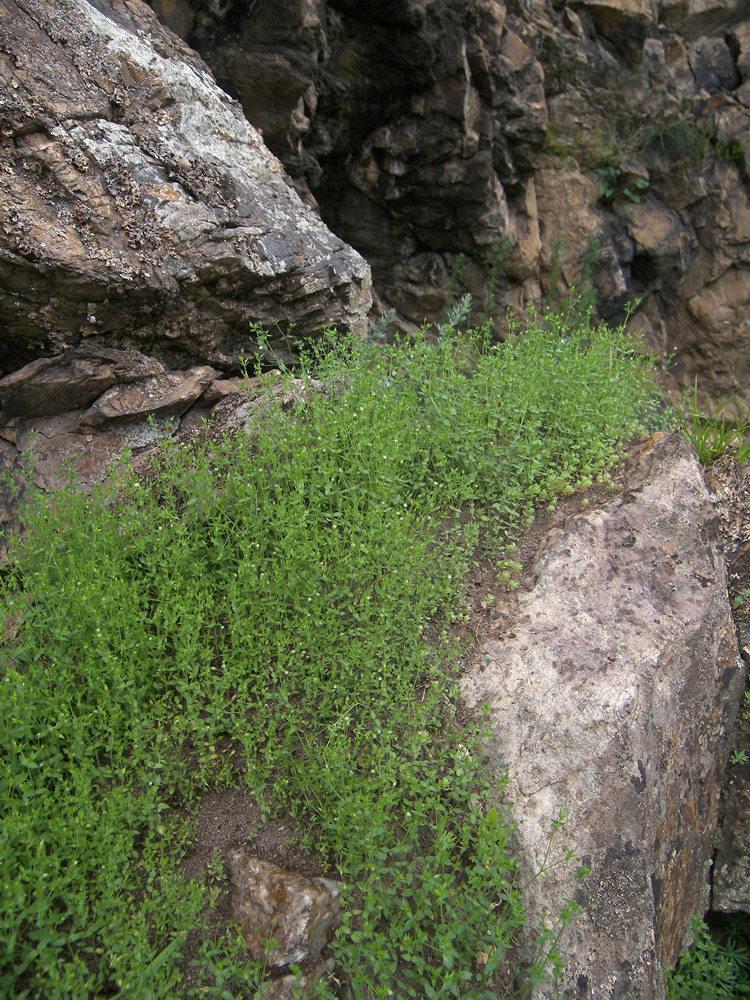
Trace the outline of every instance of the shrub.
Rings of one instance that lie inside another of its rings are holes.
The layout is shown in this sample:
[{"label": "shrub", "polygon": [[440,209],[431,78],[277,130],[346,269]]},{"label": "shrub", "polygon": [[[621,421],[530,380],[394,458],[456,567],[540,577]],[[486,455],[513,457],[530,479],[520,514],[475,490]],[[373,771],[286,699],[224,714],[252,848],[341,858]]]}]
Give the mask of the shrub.
[{"label": "shrub", "polygon": [[[5,620],[0,701],[2,827],[0,831],[0,994],[14,998],[173,997],[183,981],[185,941],[215,902],[210,876],[187,883],[179,873],[196,801],[208,786],[243,786],[255,796],[265,815],[290,813],[307,832],[306,846],[345,881],[346,921],[334,944],[338,974],[351,997],[487,997],[514,980],[508,965],[513,932],[525,918],[508,843],[512,817],[501,803],[502,777],[484,773],[480,722],[466,728],[456,723],[456,652],[449,629],[481,527],[491,525],[496,545],[541,501],[608,475],[622,440],[634,432],[655,405],[648,366],[623,334],[545,315],[503,345],[447,327],[436,344],[425,336],[389,347],[332,337],[303,357],[302,377],[322,379],[328,391],[304,393],[291,412],[270,408],[252,437],[200,437],[188,448],[166,444],[148,477],[138,478],[126,465],[110,488],[86,497],[71,488],[49,501],[37,496],[1,586]],[[197,954],[196,996],[255,995],[263,971],[245,964],[232,938],[206,939]]]}]

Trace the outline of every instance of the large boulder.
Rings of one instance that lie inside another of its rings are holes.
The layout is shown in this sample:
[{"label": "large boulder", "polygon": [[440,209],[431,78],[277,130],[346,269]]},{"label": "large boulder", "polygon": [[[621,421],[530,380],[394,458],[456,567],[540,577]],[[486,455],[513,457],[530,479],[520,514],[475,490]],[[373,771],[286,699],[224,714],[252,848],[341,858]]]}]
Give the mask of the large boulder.
[{"label": "large boulder", "polygon": [[[721,829],[717,837],[712,883],[711,909],[720,913],[750,913],[750,714],[745,701],[745,710],[736,730],[736,749],[722,796],[723,803]],[[742,656],[750,666],[750,465],[737,465],[732,457],[725,456],[710,468],[707,477],[724,542],[730,588],[739,632],[743,642]]]},{"label": "large boulder", "polygon": [[[518,825],[516,845],[524,877],[532,878],[547,849],[552,823],[561,807],[570,814],[560,843],[568,845],[592,873],[578,883],[571,866],[565,864],[531,886],[531,929],[548,905],[547,924],[571,897],[582,909],[559,943],[565,967],[562,994],[569,998],[664,998],[664,969],[672,966],[686,945],[691,917],[708,909],[710,869],[721,782],[744,681],[727,595],[725,567],[711,502],[695,455],[682,439],[659,434],[632,453],[620,495],[603,506],[576,515],[548,538],[534,560],[515,614],[497,637],[482,646],[463,678],[463,699],[470,708],[489,707],[486,751],[494,767],[508,771]],[[521,946],[533,952],[536,940],[528,938]],[[540,986],[537,997],[557,995]]]},{"label": "large boulder", "polygon": [[85,343],[149,353],[179,369],[198,362],[237,371],[241,356],[263,351],[250,327],[255,323],[271,329],[270,347],[285,351],[289,337],[313,335],[328,325],[364,334],[370,298],[370,269],[357,253],[330,233],[294,191],[284,171],[235,102],[219,89],[201,58],[165,29],[141,0],[63,0],[5,0],[0,15],[0,376],[38,357],[62,352]]}]

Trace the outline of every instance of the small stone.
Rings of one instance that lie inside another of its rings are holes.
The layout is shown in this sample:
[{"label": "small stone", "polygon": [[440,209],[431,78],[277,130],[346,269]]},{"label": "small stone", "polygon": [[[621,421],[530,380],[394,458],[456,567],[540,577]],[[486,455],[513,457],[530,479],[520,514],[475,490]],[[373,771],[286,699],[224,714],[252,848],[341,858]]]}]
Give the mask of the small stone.
[{"label": "small stone", "polygon": [[275,968],[301,962],[320,953],[340,923],[340,884],[324,878],[307,878],[247,854],[243,849],[230,851],[227,857],[232,886],[230,903],[232,919],[239,925],[247,947],[256,961],[264,961]]},{"label": "small stone", "polygon": [[115,424],[146,418],[150,416],[161,417],[184,413],[201,395],[206,387],[213,381],[216,372],[208,366],[201,366],[183,372],[179,371],[166,373],[126,385],[116,385],[106,391],[79,417],[79,427],[87,429],[98,429]]}]

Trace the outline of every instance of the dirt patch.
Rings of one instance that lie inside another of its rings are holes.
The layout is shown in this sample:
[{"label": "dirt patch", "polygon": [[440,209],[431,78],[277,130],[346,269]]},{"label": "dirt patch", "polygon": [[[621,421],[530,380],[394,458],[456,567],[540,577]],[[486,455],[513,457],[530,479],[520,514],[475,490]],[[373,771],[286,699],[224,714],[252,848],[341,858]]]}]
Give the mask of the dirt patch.
[{"label": "dirt patch", "polygon": [[261,812],[255,800],[245,789],[237,788],[211,789],[201,799],[195,817],[196,833],[190,850],[183,861],[182,872],[185,878],[194,878],[207,870],[217,851],[222,854],[245,843],[262,825]]}]

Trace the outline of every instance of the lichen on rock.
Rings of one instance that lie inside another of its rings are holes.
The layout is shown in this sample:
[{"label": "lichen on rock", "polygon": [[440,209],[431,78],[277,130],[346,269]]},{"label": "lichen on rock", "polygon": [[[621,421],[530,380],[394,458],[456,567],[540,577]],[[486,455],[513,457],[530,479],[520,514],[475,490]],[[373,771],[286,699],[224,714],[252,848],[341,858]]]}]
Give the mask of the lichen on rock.
[{"label": "lichen on rock", "polygon": [[300,201],[278,161],[266,149],[258,132],[245,120],[238,105],[221,91],[199,58],[159,25],[154,15],[140,2],[96,3],[71,0],[52,8],[41,0],[8,0],[0,46],[5,54],[0,64],[4,92],[0,154],[0,322],[5,327],[1,375],[41,355],[59,352],[85,342],[145,351],[178,368],[200,361],[222,368],[237,368],[240,353],[252,354],[251,322],[272,327],[272,337],[315,335],[328,325],[364,333],[370,300],[370,268]]}]

